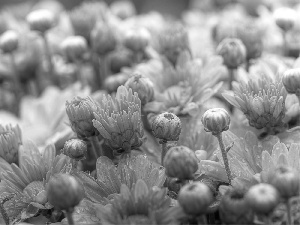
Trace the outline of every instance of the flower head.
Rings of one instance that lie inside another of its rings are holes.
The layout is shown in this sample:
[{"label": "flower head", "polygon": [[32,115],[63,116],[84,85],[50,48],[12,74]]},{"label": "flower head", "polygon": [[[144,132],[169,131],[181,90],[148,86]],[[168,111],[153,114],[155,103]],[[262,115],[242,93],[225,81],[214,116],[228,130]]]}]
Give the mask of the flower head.
[{"label": "flower head", "polygon": [[287,94],[283,85],[281,81],[272,82],[268,79],[259,79],[258,81],[250,80],[247,84],[243,83],[234,85],[234,96],[224,94],[224,97],[233,105],[238,108],[244,113],[248,120],[250,125],[258,129],[267,128],[281,127],[283,124],[283,119],[285,115],[285,101]]},{"label": "flower head", "polygon": [[150,41],[151,36],[148,30],[144,28],[135,29],[133,29],[126,32],[128,33],[125,33],[124,44],[126,47],[134,52],[142,52],[148,45]]},{"label": "flower head", "polygon": [[83,37],[87,40],[88,44],[90,40],[90,34],[94,27],[99,17],[104,16],[106,9],[106,5],[102,2],[83,2],[81,5],[73,9],[69,14],[70,20],[72,24],[75,34]]},{"label": "flower head", "polygon": [[31,30],[36,31],[37,31],[43,34],[54,26],[54,14],[50,11],[45,9],[42,9],[31,12],[27,17],[27,21],[29,25]]},{"label": "flower head", "polygon": [[62,149],[62,153],[68,156],[73,159],[78,160],[82,160],[86,158],[87,150],[87,145],[83,140],[77,139],[71,139],[64,144],[64,148]]},{"label": "flower head", "polygon": [[295,95],[300,96],[300,69],[298,68],[294,69],[290,69],[284,72],[282,79],[283,84],[288,93],[293,94],[297,94]]},{"label": "flower head", "polygon": [[185,51],[189,51],[189,44],[187,31],[182,27],[184,26],[176,25],[174,26],[170,26],[160,35],[158,40],[159,42],[159,49],[160,53],[166,57],[173,65],[176,65],[177,59],[180,53],[181,52]]},{"label": "flower head", "polygon": [[1,35],[0,40],[0,49],[5,53],[11,53],[15,51],[18,47],[19,43],[19,37],[18,33],[12,30],[8,30]]},{"label": "flower head", "polygon": [[16,126],[8,125],[4,126],[0,125],[0,157],[1,157],[9,163],[18,163],[18,154],[20,146],[22,143],[22,137],[21,130],[17,124]]},{"label": "flower head", "polygon": [[206,132],[212,132],[213,135],[216,135],[220,133],[229,129],[230,121],[230,116],[228,112],[225,109],[221,108],[214,108],[206,111],[203,115],[201,119],[202,123]]},{"label": "flower head", "polygon": [[79,61],[83,59],[84,55],[87,51],[87,43],[85,39],[83,37],[79,36],[72,36],[68,37],[62,42],[61,47],[62,50],[64,55],[69,62],[75,62]]},{"label": "flower head", "polygon": [[233,38],[226,38],[218,45],[217,49],[217,53],[223,57],[224,63],[227,67],[231,69],[235,69],[239,66],[245,61],[246,57],[246,49],[244,45],[241,41],[241,40]]},{"label": "flower head", "polygon": [[132,149],[138,148],[142,145],[143,141],[144,130],[143,125],[141,119],[141,102],[139,98],[137,92],[133,93],[131,89],[127,89],[125,86],[120,86],[117,91],[116,95],[114,98],[109,95],[104,97],[97,107],[97,109],[94,113],[95,118],[93,121],[94,126],[99,132],[103,137],[108,145],[113,149],[111,150],[128,152]]},{"label": "flower head", "polygon": [[274,11],[274,17],[276,25],[280,28],[285,32],[293,28],[294,25],[297,17],[296,12],[296,11],[290,8],[289,8],[281,7],[283,8],[279,8]]},{"label": "flower head", "polygon": [[[53,208],[53,207],[48,201],[46,194],[46,186],[51,176],[62,171],[68,162],[67,156],[61,155],[56,156],[56,150],[54,146],[50,145],[45,148],[41,154],[37,147],[31,142],[27,142],[23,144],[20,158],[19,167],[14,164],[11,165],[11,169],[2,173],[2,179],[0,183],[1,196],[14,195],[13,198],[5,203],[4,207],[10,218],[14,218],[16,220],[24,220],[34,216],[41,210],[47,210]],[[28,210],[32,210],[30,214],[26,213]]]},{"label": "flower head", "polygon": [[171,212],[173,208],[169,208],[170,204],[170,199],[166,196],[167,192],[166,190],[154,189],[149,189],[146,184],[143,180],[138,180],[131,190],[126,185],[122,184],[121,189],[120,195],[116,196],[111,205],[106,206],[104,210],[101,212],[103,220],[107,223],[112,224],[174,224],[175,221]]},{"label": "flower head", "polygon": [[66,111],[70,121],[72,129],[76,133],[79,138],[84,138],[94,136],[99,134],[97,130],[93,125],[94,114],[93,114],[96,109],[97,108],[96,103],[93,99],[89,97],[83,98],[79,97],[75,97],[71,102],[67,101],[66,104]]}]

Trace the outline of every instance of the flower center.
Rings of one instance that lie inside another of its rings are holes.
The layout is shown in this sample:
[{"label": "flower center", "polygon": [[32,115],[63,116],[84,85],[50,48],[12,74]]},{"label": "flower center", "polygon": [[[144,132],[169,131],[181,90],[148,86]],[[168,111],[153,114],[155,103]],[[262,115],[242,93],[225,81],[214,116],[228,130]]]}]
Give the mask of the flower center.
[{"label": "flower center", "polygon": [[173,120],[174,118],[174,116],[172,114],[168,113],[164,115],[165,118],[169,120]]}]

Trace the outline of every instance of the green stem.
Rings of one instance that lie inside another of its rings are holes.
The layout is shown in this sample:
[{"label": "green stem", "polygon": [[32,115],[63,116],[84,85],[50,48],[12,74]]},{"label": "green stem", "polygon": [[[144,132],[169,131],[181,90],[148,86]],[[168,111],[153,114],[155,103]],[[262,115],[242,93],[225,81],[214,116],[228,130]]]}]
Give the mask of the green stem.
[{"label": "green stem", "polygon": [[101,84],[99,85],[103,85],[104,80],[108,77],[107,64],[107,62],[106,55],[101,55],[100,58],[100,76]]},{"label": "green stem", "polygon": [[267,225],[271,225],[272,223],[270,216],[271,215],[265,215],[264,218],[265,221],[263,222]]},{"label": "green stem", "polygon": [[4,221],[6,225],[9,225],[10,221],[9,217],[4,207],[4,203],[10,199],[9,197],[5,198],[0,200],[1,201],[0,204],[0,212]]},{"label": "green stem", "polygon": [[69,225],[74,225],[75,224],[72,216],[73,209],[69,210],[67,210],[66,213],[66,215],[68,222]]},{"label": "green stem", "polygon": [[97,136],[92,136],[91,138],[90,136],[90,141],[92,150],[95,158],[96,158],[97,161],[98,157],[98,152],[97,154],[98,150],[97,152],[98,147],[97,149],[98,143],[97,144],[98,140]]},{"label": "green stem", "polygon": [[78,163],[78,161],[74,159],[72,159],[71,163],[72,161],[72,167],[73,169],[77,169]]},{"label": "green stem", "polygon": [[[228,68],[229,74],[229,90],[232,91],[233,89],[232,82],[233,84],[234,78],[234,77],[236,69]],[[229,109],[231,113],[233,113],[233,109],[234,109],[233,105],[229,104]]]},{"label": "green stem", "polygon": [[288,200],[286,203],[287,213],[287,225],[293,225],[293,221],[292,217],[290,204]]},{"label": "green stem", "polygon": [[54,83],[56,85],[58,85],[58,81],[56,77],[55,71],[54,70],[54,66],[52,60],[50,49],[49,43],[47,38],[46,35],[47,34],[42,34],[42,38],[44,42],[45,53],[49,69],[48,74],[48,79]]},{"label": "green stem", "polygon": [[222,133],[221,133],[214,135],[217,137],[219,144],[223,159],[225,167],[225,168],[227,175],[229,183],[230,184],[231,184],[232,178],[232,177],[230,169],[228,160],[227,153],[222,137]]},{"label": "green stem", "polygon": [[206,215],[204,214],[198,217],[197,218],[197,224],[200,225],[204,225],[202,224],[207,225],[208,224],[207,221]]},{"label": "green stem", "polygon": [[164,159],[166,154],[168,150],[167,143],[167,141],[163,140],[161,142],[162,146],[161,159],[161,165],[165,164],[164,163]]},{"label": "green stem", "polygon": [[86,84],[82,76],[81,72],[82,62],[80,61],[76,61],[76,77],[77,81],[78,81],[80,82],[82,87],[86,86]]},{"label": "green stem", "polygon": [[282,49],[283,53],[283,56],[286,56],[288,51],[287,50],[287,32],[285,31],[282,32],[283,40],[283,51]]},{"label": "green stem", "polygon": [[100,67],[99,58],[97,54],[93,51],[91,49],[91,57],[90,59],[93,67],[94,75],[94,79],[93,90],[95,91],[99,89],[102,84],[101,78],[100,75],[100,70],[99,72]]},{"label": "green stem", "polygon": [[19,116],[20,110],[21,94],[21,86],[18,74],[17,65],[16,67],[15,57],[14,53],[11,53],[10,55],[13,72],[13,75],[14,89],[16,100],[15,109],[14,109],[17,116]]}]

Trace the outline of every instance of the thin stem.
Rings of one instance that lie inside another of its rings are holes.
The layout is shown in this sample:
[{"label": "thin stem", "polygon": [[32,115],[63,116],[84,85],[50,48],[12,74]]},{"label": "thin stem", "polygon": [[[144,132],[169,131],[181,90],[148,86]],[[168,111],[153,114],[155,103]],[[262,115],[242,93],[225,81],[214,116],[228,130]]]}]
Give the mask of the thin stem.
[{"label": "thin stem", "polygon": [[108,77],[107,64],[107,62],[106,55],[101,55],[100,58],[100,73],[101,85],[102,85],[104,80]]},{"label": "thin stem", "polygon": [[72,159],[71,163],[72,161],[72,167],[73,169],[77,169],[78,163],[78,161],[74,159]]},{"label": "thin stem", "polygon": [[264,218],[264,224],[269,225],[273,224],[272,223],[270,216],[271,215],[265,215]]},{"label": "thin stem", "polygon": [[229,183],[230,185],[231,183],[232,177],[231,172],[229,167],[228,156],[227,158],[227,153],[222,137],[222,133],[221,133],[214,135],[217,137],[221,151],[225,167],[225,168],[227,175]]},{"label": "thin stem", "polygon": [[[228,68],[229,74],[229,90],[232,91],[233,89],[232,82],[233,84],[234,78],[234,77],[236,69]],[[229,109],[232,114],[234,108],[233,105],[229,104]]]},{"label": "thin stem", "polygon": [[66,215],[68,222],[69,225],[74,225],[75,224],[72,216],[73,208],[72,210],[68,210],[66,211]]},{"label": "thin stem", "polygon": [[96,160],[98,159],[98,155],[97,151],[98,147],[97,149],[98,144],[97,143],[98,141],[97,136],[92,136],[91,138],[90,136],[90,141],[92,150],[95,158],[96,158]]},{"label": "thin stem", "polygon": [[82,76],[81,72],[82,62],[80,61],[76,61],[76,77],[77,81],[78,81],[80,82],[82,87],[86,86],[86,84]]},{"label": "thin stem", "polygon": [[91,49],[91,57],[90,59],[93,67],[94,75],[94,88],[93,86],[94,91],[98,90],[102,84],[101,78],[100,75],[100,70],[99,72],[100,67],[99,58],[97,54],[93,51]]},{"label": "thin stem", "polygon": [[42,38],[44,42],[45,53],[49,69],[48,73],[48,77],[54,84],[58,85],[58,81],[56,77],[55,71],[54,70],[54,66],[52,60],[50,49],[49,43],[47,38],[46,35],[47,34],[42,34]]},{"label": "thin stem", "polygon": [[282,50],[283,52],[283,56],[286,56],[288,51],[287,46],[287,32],[285,31],[282,32],[283,42]]},{"label": "thin stem", "polygon": [[291,212],[291,208],[289,202],[289,201],[286,202],[287,214],[287,225],[293,225],[293,221]]},{"label": "thin stem", "polygon": [[19,116],[20,110],[19,111],[21,99],[21,86],[18,74],[17,65],[16,67],[15,57],[14,53],[11,53],[10,55],[13,72],[13,75],[14,89],[16,100],[15,109],[14,109],[17,116]]},{"label": "thin stem", "polygon": [[246,68],[245,68],[248,73],[251,65],[251,64],[250,60],[247,59],[246,62]]},{"label": "thin stem", "polygon": [[167,143],[167,141],[163,140],[161,142],[162,147],[161,158],[161,165],[165,164],[164,163],[164,159],[166,154],[168,150]]},{"label": "thin stem", "polygon": [[203,224],[207,225],[208,223],[207,224],[207,219],[205,214],[202,215],[198,217],[197,218],[197,224],[199,225],[203,225]]}]

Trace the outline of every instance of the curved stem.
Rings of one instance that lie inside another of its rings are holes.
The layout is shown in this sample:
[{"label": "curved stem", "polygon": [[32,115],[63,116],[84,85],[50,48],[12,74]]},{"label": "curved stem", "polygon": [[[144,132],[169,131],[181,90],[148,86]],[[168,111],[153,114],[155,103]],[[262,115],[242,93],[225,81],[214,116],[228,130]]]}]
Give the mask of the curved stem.
[{"label": "curved stem", "polygon": [[288,200],[286,203],[287,213],[287,225],[293,225],[293,221],[292,217],[290,204]]},{"label": "curved stem", "polygon": [[[229,90],[232,91],[233,89],[232,84],[234,80],[234,77],[236,69],[228,68],[229,74]],[[233,105],[229,104],[229,109],[232,114],[234,108]]]},{"label": "curved stem", "polygon": [[72,216],[73,208],[72,210],[68,210],[66,211],[66,215],[68,222],[69,225],[74,225],[75,224]]},{"label": "curved stem", "polygon": [[223,141],[222,137],[222,133],[221,133],[214,135],[217,137],[219,144],[223,159],[225,167],[225,168],[227,175],[229,183],[230,185],[231,183],[232,177],[229,165],[227,154],[226,148]]},{"label": "curved stem", "polygon": [[98,150],[97,152],[98,147],[97,149],[98,143],[97,144],[98,140],[97,136],[93,136],[89,139],[90,141],[92,150],[94,155],[97,161],[98,157],[98,152],[97,154]]},{"label": "curved stem", "polygon": [[288,49],[287,48],[287,35],[286,31],[284,31],[282,32],[283,42],[282,50],[283,52],[283,56],[286,56],[287,54]]}]

